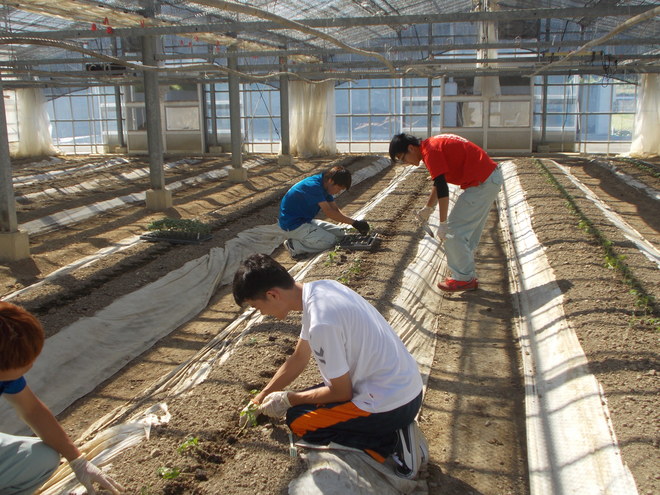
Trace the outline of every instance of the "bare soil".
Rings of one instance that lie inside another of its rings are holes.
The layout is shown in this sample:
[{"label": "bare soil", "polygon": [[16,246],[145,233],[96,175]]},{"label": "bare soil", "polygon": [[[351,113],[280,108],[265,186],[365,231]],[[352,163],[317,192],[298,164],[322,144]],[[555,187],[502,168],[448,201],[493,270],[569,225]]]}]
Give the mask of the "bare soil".
[{"label": "bare soil", "polygon": [[[436,309],[436,353],[419,422],[430,443],[431,461],[422,476],[430,494],[473,494],[522,495],[528,493],[522,379],[504,249],[496,213],[493,209],[477,254],[480,289],[439,298]],[[211,247],[220,246],[247,227],[275,222],[280,197],[297,180],[330,164],[330,159],[298,160],[293,166],[278,167],[274,156],[250,171],[248,183],[236,184],[223,180],[175,191],[172,210],[152,214],[139,205],[107,213],[77,225],[31,238],[32,259],[0,266],[0,293],[5,295],[39,281],[54,270],[130,236],[141,234],[151,221],[164,217],[195,218],[213,224],[213,239],[198,246],[143,242],[26,292],[12,300],[37,314],[50,336],[81,317],[91,315],[118,298],[207,253]],[[152,431],[151,439],[126,452],[114,464],[110,472],[134,494],[272,494],[287,493],[287,484],[304,470],[304,461],[288,456],[288,429],[280,422],[260,419],[257,427],[238,431],[238,414],[253,389],[261,388],[294,347],[299,331],[299,316],[291,315],[285,323],[267,319],[239,342],[237,335],[229,335],[235,351],[190,393],[168,402],[172,421]],[[660,493],[658,410],[658,312],[642,315],[636,297],[618,272],[607,267],[601,245],[580,227],[557,189],[550,185],[532,159],[516,158],[520,179],[533,210],[534,229],[544,247],[565,298],[565,313],[578,335],[593,371],[604,389],[623,456],[643,495]],[[423,170],[410,176],[387,200],[371,210],[366,219],[383,239],[376,252],[344,252],[315,265],[307,279],[340,278],[387,316],[399,287],[401,274],[413,255],[411,247],[425,234],[412,219],[414,210],[424,205],[430,185]],[[58,416],[69,433],[77,439],[98,417],[133,399],[196,352],[241,314],[227,287],[219,287],[207,308]],[[658,248],[660,225],[657,203],[595,163],[606,158],[559,155],[551,157],[567,167]],[[71,207],[148,189],[148,178],[127,184],[117,174],[146,166],[143,160],[125,156],[129,163],[103,171],[100,189],[73,195],[61,194],[17,205],[20,223]],[[568,180],[554,173],[585,214],[607,235],[647,294],[659,300],[659,270],[633,247]],[[390,182],[397,170],[391,167],[340,196],[337,203],[349,214],[361,207]],[[80,157],[59,162],[15,163],[15,177],[105,160],[109,157]],[[169,182],[230,164],[227,156],[203,159],[165,172]],[[80,171],[44,180],[39,187],[59,189],[100,177],[101,173]],[[615,166],[658,190],[657,175],[618,160]],[[355,170],[370,164],[371,157],[344,156],[334,159]],[[312,364],[293,386],[302,387],[319,382],[318,373]],[[295,263],[282,248],[273,255],[288,268]],[[175,479],[165,479],[157,473],[160,467],[180,470]],[[178,449],[190,436],[198,439],[197,446]],[[26,194],[29,189],[17,188],[16,195]],[[160,400],[156,395],[140,405]]]}]

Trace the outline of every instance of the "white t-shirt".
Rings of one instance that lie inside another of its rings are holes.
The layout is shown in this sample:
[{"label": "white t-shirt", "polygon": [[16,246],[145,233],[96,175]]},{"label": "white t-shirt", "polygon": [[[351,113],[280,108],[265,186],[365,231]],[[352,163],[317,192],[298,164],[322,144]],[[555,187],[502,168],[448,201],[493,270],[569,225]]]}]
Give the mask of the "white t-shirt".
[{"label": "white t-shirt", "polygon": [[353,392],[352,402],[361,409],[373,413],[390,411],[413,400],[422,391],[422,380],[415,360],[391,327],[379,312],[358,294],[340,283],[330,280],[321,280],[303,284],[303,306],[301,339],[308,341],[326,386],[330,384],[330,380],[341,376],[348,372],[352,382]]}]

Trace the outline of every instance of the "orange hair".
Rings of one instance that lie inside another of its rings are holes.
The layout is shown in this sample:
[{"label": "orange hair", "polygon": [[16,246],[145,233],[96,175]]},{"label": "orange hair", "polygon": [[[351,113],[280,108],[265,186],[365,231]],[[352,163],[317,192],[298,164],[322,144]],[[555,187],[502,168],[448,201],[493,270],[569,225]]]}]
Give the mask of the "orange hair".
[{"label": "orange hair", "polygon": [[23,308],[7,302],[0,302],[0,370],[4,371],[23,367],[33,363],[43,348],[45,337],[42,325],[33,315]]}]

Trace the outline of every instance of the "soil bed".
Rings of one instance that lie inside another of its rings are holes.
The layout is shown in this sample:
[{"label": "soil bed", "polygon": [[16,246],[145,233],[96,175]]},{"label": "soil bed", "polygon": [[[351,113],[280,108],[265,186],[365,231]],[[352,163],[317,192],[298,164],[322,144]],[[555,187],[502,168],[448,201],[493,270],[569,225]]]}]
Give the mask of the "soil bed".
[{"label": "soil bed", "polygon": [[[528,493],[523,398],[519,356],[504,251],[496,214],[493,210],[477,253],[480,290],[439,298],[436,309],[436,354],[419,422],[431,445],[431,461],[424,475],[430,494],[475,494],[520,495]],[[18,296],[15,300],[37,314],[51,335],[83,316],[89,316],[118,298],[204,254],[250,226],[274,223],[280,196],[298,179],[329,164],[330,160],[297,161],[292,167],[277,167],[273,159],[251,170],[247,183],[213,182],[174,192],[175,206],[164,215],[146,212],[142,206],[132,206],[56,232],[31,238],[32,259],[0,267],[0,293],[6,294],[36,282],[55,269],[130,236],[140,235],[149,223],[164,216],[197,219],[214,224],[213,239],[198,246],[143,242]],[[133,493],[286,494],[288,484],[305,467],[300,458],[289,458],[287,429],[282,423],[261,419],[257,427],[238,432],[238,413],[253,389],[263,386],[294,347],[299,331],[299,317],[293,314],[285,323],[267,319],[237,344],[235,352],[191,393],[169,402],[172,422],[152,431],[151,439],[130,450],[115,462],[110,472]],[[515,159],[524,190],[533,209],[533,223],[565,298],[565,311],[589,359],[591,369],[604,388],[624,461],[628,464],[642,494],[660,493],[657,465],[659,438],[657,315],[639,315],[635,298],[616,271],[606,268],[601,247],[580,228],[561,197],[529,159]],[[429,183],[420,169],[365,217],[380,236],[380,243],[374,251],[341,252],[316,264],[308,279],[337,278],[359,292],[387,317],[399,286],[401,274],[415,253],[412,248],[425,233],[413,220],[413,212],[425,204]],[[240,314],[226,286],[218,289],[205,311],[161,341],[59,416],[71,436],[77,437],[98,417],[131,399],[189,357]],[[657,205],[590,161],[562,155],[552,158],[566,165],[651,242],[658,246]],[[556,174],[588,216],[611,238],[648,292],[658,299],[658,273],[574,186]],[[388,185],[396,171],[392,167],[338,197],[339,206],[350,214]],[[318,373],[312,364],[294,386],[301,387],[319,382]],[[182,474],[169,481],[158,475],[158,468],[178,468]],[[288,268],[295,263],[282,248],[273,255]],[[354,170],[366,165],[356,157],[345,157],[344,162]],[[199,443],[180,453],[178,449],[191,436]],[[61,198],[52,210],[72,207]],[[32,217],[19,210],[19,223]],[[230,162],[216,160],[216,168]]]}]

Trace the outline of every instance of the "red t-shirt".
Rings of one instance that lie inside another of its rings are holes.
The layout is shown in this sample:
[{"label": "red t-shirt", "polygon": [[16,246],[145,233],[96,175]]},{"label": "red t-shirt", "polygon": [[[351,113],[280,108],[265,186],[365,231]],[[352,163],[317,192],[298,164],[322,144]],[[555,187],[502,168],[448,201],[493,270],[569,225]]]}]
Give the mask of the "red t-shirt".
[{"label": "red t-shirt", "polygon": [[483,149],[466,139],[454,134],[441,134],[422,141],[420,146],[423,161],[433,179],[444,173],[447,183],[458,185],[463,189],[481,184],[489,177],[497,165],[487,154]]}]

